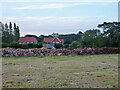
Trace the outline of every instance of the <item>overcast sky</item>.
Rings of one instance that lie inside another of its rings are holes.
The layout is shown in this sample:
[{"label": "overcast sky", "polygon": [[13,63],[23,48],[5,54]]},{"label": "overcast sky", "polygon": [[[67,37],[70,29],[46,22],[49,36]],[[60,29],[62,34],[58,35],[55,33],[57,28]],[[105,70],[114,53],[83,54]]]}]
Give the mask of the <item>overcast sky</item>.
[{"label": "overcast sky", "polygon": [[22,36],[23,36],[27,34],[34,34],[38,36],[42,34],[51,34],[56,32],[58,33],[65,34],[72,33],[76,33],[80,31],[84,32],[85,31],[89,29],[96,29],[98,24],[101,23],[106,22],[110,22],[117,21],[118,19],[118,3],[116,2],[91,2],[85,1],[87,2],[2,2],[2,21],[3,23],[7,23],[11,21],[13,23],[15,22],[19,27],[20,25],[21,35]]}]

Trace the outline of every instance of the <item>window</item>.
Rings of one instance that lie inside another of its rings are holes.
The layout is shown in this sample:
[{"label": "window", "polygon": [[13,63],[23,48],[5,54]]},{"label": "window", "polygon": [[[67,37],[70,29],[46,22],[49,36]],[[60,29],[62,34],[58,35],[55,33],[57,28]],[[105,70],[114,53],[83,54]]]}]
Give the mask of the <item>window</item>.
[{"label": "window", "polygon": [[31,43],[33,43],[32,41]]},{"label": "window", "polygon": [[25,44],[25,42],[22,43]]},{"label": "window", "polygon": [[21,42],[18,43],[21,44]]},{"label": "window", "polygon": [[29,43],[28,41],[27,43]]}]

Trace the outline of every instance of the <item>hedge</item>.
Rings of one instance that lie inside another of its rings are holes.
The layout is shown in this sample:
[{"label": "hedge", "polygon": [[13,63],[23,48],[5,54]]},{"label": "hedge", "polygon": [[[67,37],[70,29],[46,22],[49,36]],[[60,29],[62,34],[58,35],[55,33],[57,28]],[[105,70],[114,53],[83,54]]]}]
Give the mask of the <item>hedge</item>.
[{"label": "hedge", "polygon": [[5,43],[0,43],[0,44],[2,47],[3,48],[9,47],[12,48],[20,48],[24,49],[33,48],[42,48],[43,47],[42,43],[38,43],[36,44],[32,43],[26,44],[20,44],[16,42],[14,42],[9,44]]}]

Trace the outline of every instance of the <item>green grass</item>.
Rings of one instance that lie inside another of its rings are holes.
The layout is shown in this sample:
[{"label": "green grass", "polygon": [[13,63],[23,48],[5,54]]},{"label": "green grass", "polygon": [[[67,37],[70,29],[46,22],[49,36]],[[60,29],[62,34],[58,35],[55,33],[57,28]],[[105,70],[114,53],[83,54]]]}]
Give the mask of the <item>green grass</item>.
[{"label": "green grass", "polygon": [[102,88],[110,87],[113,88],[117,88],[118,86],[118,54],[110,54],[106,55],[93,55],[73,56],[63,56],[35,57],[4,57],[2,58],[3,72],[3,87],[16,88],[97,88],[95,87]]}]

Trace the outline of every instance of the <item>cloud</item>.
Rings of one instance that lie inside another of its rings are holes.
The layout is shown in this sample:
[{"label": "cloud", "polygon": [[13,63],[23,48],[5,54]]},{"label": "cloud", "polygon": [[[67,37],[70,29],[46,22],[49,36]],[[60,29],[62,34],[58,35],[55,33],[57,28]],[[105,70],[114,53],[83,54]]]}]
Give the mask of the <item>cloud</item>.
[{"label": "cloud", "polygon": [[19,10],[30,9],[42,9],[55,8],[61,8],[75,6],[80,4],[43,4],[41,5],[33,5],[21,7],[16,7],[15,9]]},{"label": "cloud", "polygon": [[66,2],[68,3],[61,3],[47,4],[33,5],[27,5],[29,6],[25,5],[27,6],[16,7],[13,9],[20,10],[27,10],[40,9],[50,9],[61,8],[70,7],[84,5],[98,5],[96,6],[101,5],[108,5],[114,2],[82,2],[74,3],[76,2],[72,3]]},{"label": "cloud", "polygon": [[33,17],[27,16],[29,17],[20,17],[22,18],[18,17],[7,17],[3,20],[8,21],[33,21],[46,20],[53,18],[52,16],[42,17]]},{"label": "cloud", "polygon": [[72,16],[64,17],[66,16],[62,17],[53,16],[39,17],[34,17],[29,16],[25,17],[6,17],[5,16],[4,21],[36,21],[34,22],[41,21],[52,21],[50,22],[55,21],[57,21],[58,23],[59,20],[64,22],[65,21],[72,21],[70,20],[75,21],[95,21],[99,19],[99,20],[102,19],[109,19],[112,17],[100,16]]},{"label": "cloud", "polygon": [[4,22],[2,23],[11,22],[9,21],[14,22],[19,26],[20,26],[21,34],[21,36],[28,34],[34,34],[39,36],[41,34],[52,34],[53,32],[64,33],[78,33],[76,32],[81,31],[85,32],[83,31],[90,29],[94,29],[98,27],[96,26],[100,23],[103,23],[103,21],[113,21],[114,19],[114,18],[102,16],[83,16],[73,17],[75,16],[67,17],[58,17],[54,16],[40,17],[33,17],[27,16],[29,17],[8,17],[4,18]]}]

